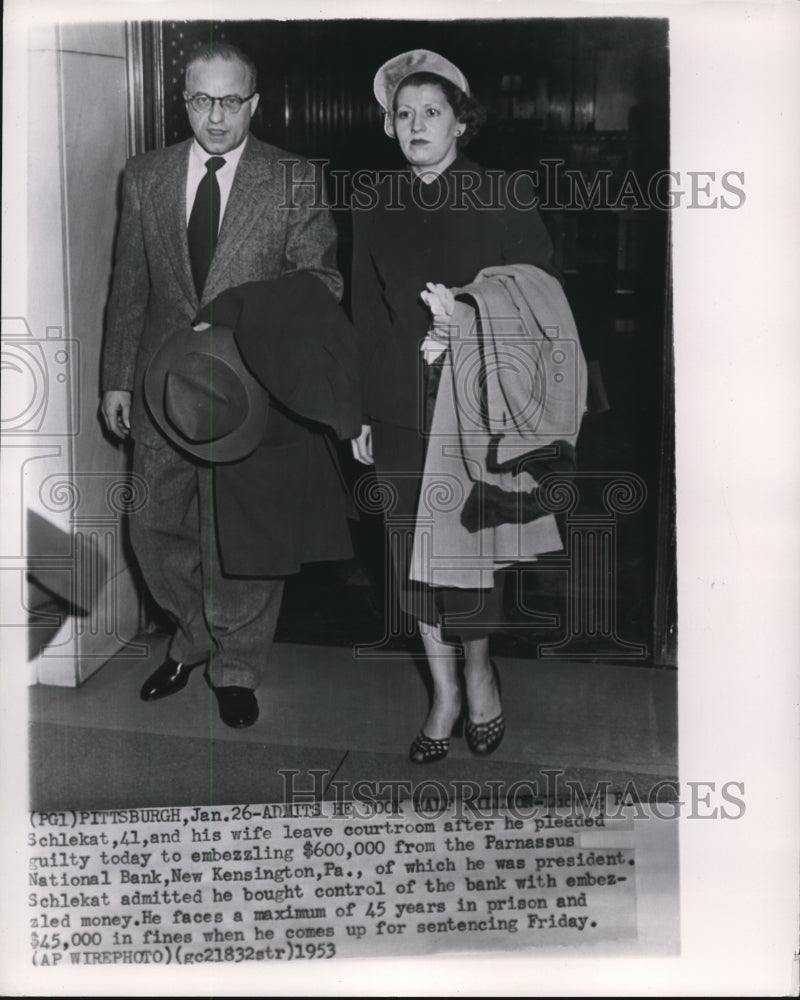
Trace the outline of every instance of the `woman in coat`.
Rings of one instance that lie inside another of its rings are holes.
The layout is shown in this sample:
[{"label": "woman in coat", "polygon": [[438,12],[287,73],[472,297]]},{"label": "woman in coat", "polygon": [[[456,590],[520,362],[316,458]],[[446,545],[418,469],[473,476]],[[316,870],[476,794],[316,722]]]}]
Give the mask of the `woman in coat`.
[{"label": "woman in coat", "polygon": [[[490,754],[503,740],[504,720],[498,681],[489,658],[489,633],[502,622],[500,586],[478,590],[430,586],[408,580],[409,545],[398,541],[397,528],[414,522],[441,361],[455,299],[450,289],[470,283],[482,268],[523,262],[552,271],[552,244],[534,205],[533,186],[528,177],[484,170],[463,155],[462,148],[477,130],[481,116],[463,73],[444,57],[426,50],[414,50],[391,59],[377,72],[373,90],[385,113],[385,132],[397,142],[409,169],[384,176],[375,192],[355,194],[353,205],[354,247],[352,300],[354,321],[361,337],[365,424],[352,449],[358,461],[375,464],[378,478],[392,499],[386,515],[388,530],[396,532],[391,546],[394,580],[403,610],[417,620],[433,681],[433,703],[410,750],[411,761],[424,764],[446,756],[450,737],[463,717],[468,745],[475,754]],[[464,696],[459,677],[459,647],[464,653]]]}]

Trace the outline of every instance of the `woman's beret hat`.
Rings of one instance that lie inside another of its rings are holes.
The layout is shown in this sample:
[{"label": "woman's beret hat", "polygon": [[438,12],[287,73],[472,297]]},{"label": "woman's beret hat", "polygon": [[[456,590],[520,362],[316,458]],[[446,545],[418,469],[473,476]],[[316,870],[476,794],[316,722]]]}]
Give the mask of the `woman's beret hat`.
[{"label": "woman's beret hat", "polygon": [[395,94],[402,81],[412,74],[423,72],[435,74],[451,82],[466,94],[470,92],[466,77],[453,63],[437,53],[423,49],[415,49],[396,56],[384,63],[376,73],[374,81],[374,93],[377,100],[386,113],[391,112]]}]

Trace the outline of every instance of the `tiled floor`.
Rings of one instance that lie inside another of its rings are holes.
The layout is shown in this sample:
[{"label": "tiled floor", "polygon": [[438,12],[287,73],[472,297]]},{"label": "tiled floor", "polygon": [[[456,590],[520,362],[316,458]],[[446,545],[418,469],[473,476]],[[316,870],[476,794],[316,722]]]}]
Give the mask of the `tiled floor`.
[{"label": "tiled floor", "polygon": [[426,713],[427,697],[422,675],[412,657],[356,658],[350,648],[277,643],[258,693],[262,715],[250,730],[228,730],[218,719],[215,700],[199,669],[183,692],[162,701],[144,704],[138,694],[142,682],[163,657],[166,639],[148,635],[149,656],[139,659],[114,658],[78,690],[38,686],[31,689],[31,806],[37,810],[171,804],[284,801],[293,793],[347,797],[355,782],[405,782],[405,788],[423,786],[427,798],[441,786],[450,791],[456,782],[473,782],[486,790],[490,782],[521,783],[518,788],[545,787],[542,770],[558,772],[558,781],[579,780],[588,793],[602,780],[621,790],[631,781],[642,798],[659,782],[677,777],[676,672],[651,668],[499,657],[508,735],[491,758],[473,758],[462,739],[453,741],[448,759],[423,768],[408,762],[407,748]]}]

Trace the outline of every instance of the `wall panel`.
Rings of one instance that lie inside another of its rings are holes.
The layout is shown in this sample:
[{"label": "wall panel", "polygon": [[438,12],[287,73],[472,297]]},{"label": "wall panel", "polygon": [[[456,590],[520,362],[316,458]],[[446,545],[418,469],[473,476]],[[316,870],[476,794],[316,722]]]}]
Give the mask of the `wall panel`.
[{"label": "wall panel", "polygon": [[29,274],[25,315],[30,346],[42,360],[47,386],[45,416],[26,443],[29,458],[25,463],[26,551],[31,577],[25,598],[31,619],[31,663],[36,681],[61,685],[77,685],[125,645],[141,626],[140,602],[124,542],[123,515],[128,498],[127,453],[106,439],[98,417],[100,357],[117,218],[119,179],[127,154],[127,73],[124,25],[69,25],[40,31],[32,41],[28,189]]}]

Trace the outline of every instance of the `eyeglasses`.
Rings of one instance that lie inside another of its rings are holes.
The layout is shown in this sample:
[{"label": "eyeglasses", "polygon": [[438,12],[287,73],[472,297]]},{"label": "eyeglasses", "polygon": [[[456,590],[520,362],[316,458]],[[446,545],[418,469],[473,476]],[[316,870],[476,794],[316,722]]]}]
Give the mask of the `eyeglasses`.
[{"label": "eyeglasses", "polygon": [[228,95],[221,97],[212,97],[204,93],[200,93],[192,95],[184,94],[185,101],[198,113],[204,113],[211,110],[215,102],[219,103],[224,112],[234,114],[239,112],[245,103],[255,96],[255,91],[252,94],[244,98],[237,95]]}]

